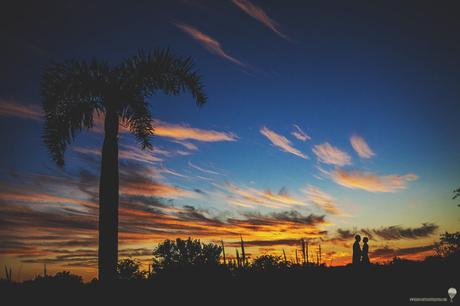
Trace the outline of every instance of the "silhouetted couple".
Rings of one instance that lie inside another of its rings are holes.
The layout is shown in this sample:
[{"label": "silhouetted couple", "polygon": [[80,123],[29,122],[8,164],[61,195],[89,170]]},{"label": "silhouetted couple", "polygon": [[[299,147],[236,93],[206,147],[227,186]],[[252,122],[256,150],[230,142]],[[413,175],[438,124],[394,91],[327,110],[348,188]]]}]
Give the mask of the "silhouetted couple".
[{"label": "silhouetted couple", "polygon": [[363,238],[363,246],[361,251],[361,248],[360,243],[361,239],[360,235],[356,235],[355,237],[355,241],[353,245],[353,256],[352,261],[353,265],[357,265],[364,264],[366,265],[370,263],[368,253],[368,246],[367,241],[368,243],[368,238],[366,237]]}]

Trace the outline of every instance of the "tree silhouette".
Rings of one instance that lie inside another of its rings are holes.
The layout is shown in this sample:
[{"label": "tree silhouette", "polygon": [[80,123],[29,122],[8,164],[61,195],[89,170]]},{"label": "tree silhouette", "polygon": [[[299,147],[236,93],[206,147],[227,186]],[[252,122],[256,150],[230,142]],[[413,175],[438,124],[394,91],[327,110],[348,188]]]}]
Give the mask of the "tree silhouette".
[{"label": "tree silhouette", "polygon": [[287,260],[283,261],[281,256],[269,255],[261,255],[254,259],[254,260],[252,264],[252,268],[257,271],[270,270],[277,270],[283,267],[286,267],[288,263]]},{"label": "tree silhouette", "polygon": [[68,286],[83,285],[83,280],[81,276],[73,274],[69,271],[63,271],[55,273],[55,275],[37,275],[33,280],[29,281],[38,284],[46,284],[50,286]]},{"label": "tree silhouette", "polygon": [[129,258],[121,260],[120,260],[117,266],[117,270],[118,278],[124,280],[138,280],[143,279],[147,276],[147,272],[145,271],[141,271],[140,266],[140,262],[137,260]]},{"label": "tree silhouette", "polygon": [[446,232],[442,234],[441,233],[440,242],[436,244],[435,250],[437,254],[438,255],[444,257],[459,255],[460,255],[460,232],[448,233],[450,232]]},{"label": "tree silhouette", "polygon": [[[460,197],[460,188],[458,188],[453,191],[454,195],[452,199],[456,199],[456,198]],[[460,204],[457,205],[460,207]]]},{"label": "tree silhouette", "polygon": [[154,256],[154,270],[159,271],[164,270],[169,268],[191,266],[201,266],[206,265],[211,266],[219,264],[220,256],[222,251],[222,247],[212,243],[207,244],[202,243],[198,240],[190,238],[183,240],[177,237],[176,241],[170,240],[166,240],[155,248],[153,252]]},{"label": "tree silhouette", "polygon": [[175,57],[167,50],[160,49],[148,53],[140,52],[136,55],[126,59],[116,66],[112,66],[107,62],[95,60],[89,62],[73,60],[50,65],[45,69],[42,80],[41,93],[45,118],[43,139],[53,160],[60,166],[64,166],[64,153],[67,146],[73,142],[78,132],[85,128],[89,129],[93,127],[93,117],[95,113],[104,115],[104,140],[102,150],[100,183],[99,188],[99,277],[101,281],[115,280],[118,255],[118,215],[119,193],[118,158],[118,144],[119,122],[126,124],[143,149],[152,147],[150,138],[153,134],[152,117],[147,99],[160,91],[168,95],[178,95],[183,92],[190,92],[199,107],[207,101],[200,75],[193,70],[193,61],[189,58],[183,59]]}]

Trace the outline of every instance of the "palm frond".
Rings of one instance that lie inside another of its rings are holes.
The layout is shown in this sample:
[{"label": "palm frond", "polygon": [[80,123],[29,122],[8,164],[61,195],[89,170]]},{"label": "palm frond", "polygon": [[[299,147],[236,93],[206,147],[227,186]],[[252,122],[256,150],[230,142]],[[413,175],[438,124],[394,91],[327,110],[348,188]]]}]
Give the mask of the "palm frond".
[{"label": "palm frond", "polygon": [[43,138],[53,160],[60,166],[64,166],[64,153],[67,145],[73,141],[77,133],[83,128],[91,128],[93,125],[93,115],[94,111],[102,111],[103,107],[102,102],[109,83],[110,73],[110,69],[107,64],[98,62],[94,60],[89,64],[82,61],[69,61],[62,63],[53,64],[46,68],[43,75],[41,87],[41,92],[43,108],[45,113],[45,120]]},{"label": "palm frond", "polygon": [[138,96],[130,99],[130,103],[124,108],[121,116],[124,123],[129,127],[130,131],[134,136],[143,149],[152,149],[151,136],[153,136],[154,129],[152,123],[153,118],[149,109],[149,106],[142,96]]},{"label": "palm frond", "polygon": [[207,101],[207,97],[204,91],[204,86],[202,83],[202,78],[194,69],[193,61],[189,58],[182,59],[176,57],[167,49],[158,49],[154,51],[147,53],[140,51],[137,55],[123,61],[118,67],[120,79],[120,87],[125,91],[130,92],[137,91],[143,96],[150,97],[157,91],[161,91],[169,95],[178,95],[183,92],[190,92],[198,105],[201,106]]}]

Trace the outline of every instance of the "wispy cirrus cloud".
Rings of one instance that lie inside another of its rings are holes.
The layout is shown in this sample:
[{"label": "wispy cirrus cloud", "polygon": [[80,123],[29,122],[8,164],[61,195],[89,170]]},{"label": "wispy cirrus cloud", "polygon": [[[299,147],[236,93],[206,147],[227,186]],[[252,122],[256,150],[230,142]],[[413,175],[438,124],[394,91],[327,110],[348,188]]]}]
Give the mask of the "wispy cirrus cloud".
[{"label": "wispy cirrus cloud", "polygon": [[[148,152],[135,148],[135,146],[128,146],[122,145],[120,152],[119,172],[120,186],[120,195],[139,195],[169,199],[188,198],[194,198],[198,196],[196,192],[177,186],[173,186],[164,182],[163,174],[167,174],[183,177],[184,176],[157,163],[163,160]],[[74,150],[80,154],[80,158],[97,170],[99,167],[100,150],[89,147],[76,147]],[[97,187],[98,175],[91,172],[84,172],[85,176],[84,180],[91,183]],[[166,151],[160,151],[160,154],[170,154]]]},{"label": "wispy cirrus cloud", "polygon": [[308,159],[308,156],[307,156],[297,149],[293,147],[290,141],[285,137],[271,130],[266,127],[262,127],[259,132],[266,137],[271,141],[273,145],[281,149],[282,151],[287,152],[302,158],[304,159]]},{"label": "wispy cirrus cloud", "polygon": [[43,121],[43,113],[39,105],[26,104],[22,104],[14,101],[0,99],[0,116],[27,119],[38,121]]},{"label": "wispy cirrus cloud", "polygon": [[417,175],[411,173],[403,175],[389,175],[379,176],[371,172],[353,171],[347,171],[338,169],[328,172],[329,177],[338,184],[351,189],[360,189],[372,192],[394,192],[405,189],[407,186],[408,182],[419,179]]},{"label": "wispy cirrus cloud", "polygon": [[232,205],[248,208],[253,208],[262,207],[274,209],[289,209],[303,207],[311,207],[311,203],[309,203],[305,197],[290,193],[285,187],[281,188],[278,192],[267,189],[262,189],[239,185],[229,182],[225,182],[223,185],[215,184],[213,185],[223,192],[218,192],[213,195],[217,198],[220,198]]},{"label": "wispy cirrus cloud", "polygon": [[279,24],[269,17],[265,11],[261,8],[255,5],[247,0],[232,0],[233,3],[244,12],[255,19],[262,23],[276,34],[286,40],[290,40],[288,36],[281,32]]},{"label": "wispy cirrus cloud", "polygon": [[181,23],[174,23],[174,25],[184,32],[186,33],[196,40],[206,49],[211,53],[215,54],[231,62],[240,66],[244,67],[247,65],[235,58],[226,53],[219,42],[210,36],[189,25]]},{"label": "wispy cirrus cloud", "polygon": [[123,195],[132,195],[130,196],[142,195],[148,197],[154,197],[170,199],[185,198],[194,198],[198,196],[196,192],[178,186],[174,186],[160,181],[161,169],[157,169],[140,164],[127,163],[120,166],[120,193]]},{"label": "wispy cirrus cloud", "polygon": [[315,145],[312,150],[317,157],[320,162],[324,163],[338,166],[342,166],[351,164],[351,157],[345,152],[337,148],[326,142],[326,143]]},{"label": "wispy cirrus cloud", "polygon": [[197,151],[198,149],[198,147],[194,144],[190,142],[178,140],[176,141],[174,141],[174,142],[179,144],[186,148],[187,149],[191,151]]},{"label": "wispy cirrus cloud", "polygon": [[309,201],[316,205],[328,213],[336,215],[340,213],[339,209],[337,208],[337,204],[335,199],[331,196],[317,187],[309,185],[303,190],[302,191],[306,194]]},{"label": "wispy cirrus cloud", "polygon": [[304,132],[298,125],[294,124],[293,126],[295,130],[290,133],[297,139],[304,142],[309,140],[312,138]]},{"label": "wispy cirrus cloud", "polygon": [[375,154],[364,139],[360,136],[356,135],[352,135],[350,138],[350,142],[353,148],[360,157],[363,158],[368,159],[374,156]]},{"label": "wispy cirrus cloud", "polygon": [[218,175],[222,175],[222,174],[216,171],[204,168],[196,165],[191,162],[188,162],[189,167],[190,167],[199,171],[207,174]]},{"label": "wispy cirrus cloud", "polygon": [[204,142],[236,141],[239,138],[234,133],[228,132],[224,132],[212,130],[208,130],[196,128],[190,126],[186,124],[176,124],[168,123],[160,121],[155,121],[154,126],[154,132],[156,136],[171,138],[177,140],[192,140]]},{"label": "wispy cirrus cloud", "polygon": [[[132,145],[120,144],[119,155],[120,159],[130,160],[145,163],[155,163],[160,162],[164,160],[160,155],[170,156],[170,153],[161,149],[149,150],[151,149],[142,150],[136,145]],[[101,148],[87,147],[76,146],[71,148],[74,151],[83,154],[93,154],[97,156],[101,156]]]}]

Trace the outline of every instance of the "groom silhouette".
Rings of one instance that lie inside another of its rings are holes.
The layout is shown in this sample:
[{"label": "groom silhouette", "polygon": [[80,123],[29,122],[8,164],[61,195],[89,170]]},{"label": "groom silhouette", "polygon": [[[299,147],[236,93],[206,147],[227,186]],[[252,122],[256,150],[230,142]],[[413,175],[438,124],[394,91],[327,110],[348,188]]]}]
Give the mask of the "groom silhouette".
[{"label": "groom silhouette", "polygon": [[353,245],[353,251],[352,264],[356,266],[360,264],[361,260],[361,250],[360,243],[361,239],[360,235],[356,235],[355,237],[355,241]]}]

